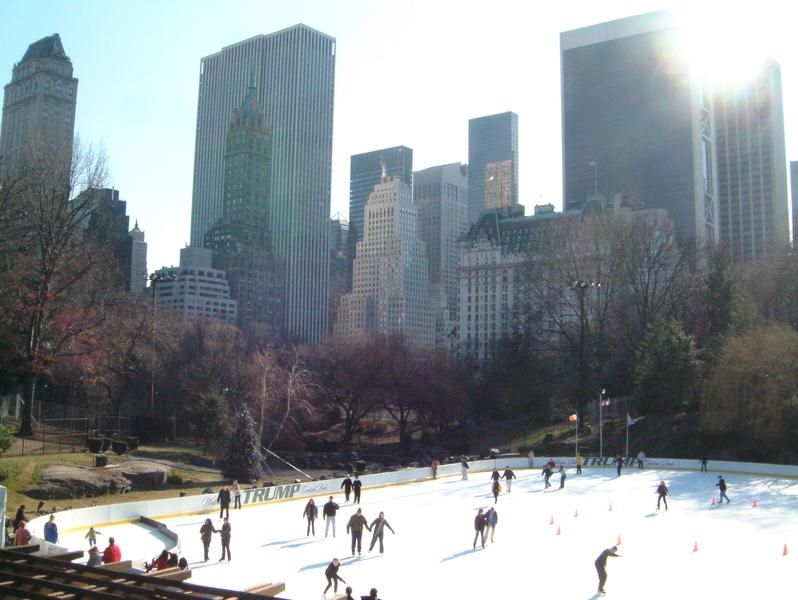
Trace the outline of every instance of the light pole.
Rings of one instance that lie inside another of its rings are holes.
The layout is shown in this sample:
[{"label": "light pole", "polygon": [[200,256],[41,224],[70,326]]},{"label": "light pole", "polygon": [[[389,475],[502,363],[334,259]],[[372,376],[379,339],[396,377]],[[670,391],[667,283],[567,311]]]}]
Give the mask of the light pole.
[{"label": "light pole", "polygon": [[585,330],[584,297],[585,291],[589,288],[595,288],[600,287],[600,283],[582,280],[575,280],[570,283],[570,287],[576,291],[579,304],[579,383],[577,403],[577,424],[576,422],[577,431],[580,426],[579,416],[584,414],[583,407],[584,402],[585,376],[584,344]]},{"label": "light pole", "polygon": [[599,398],[599,407],[600,429],[600,459],[603,459],[603,409],[604,397],[606,394],[606,390],[602,388]]}]

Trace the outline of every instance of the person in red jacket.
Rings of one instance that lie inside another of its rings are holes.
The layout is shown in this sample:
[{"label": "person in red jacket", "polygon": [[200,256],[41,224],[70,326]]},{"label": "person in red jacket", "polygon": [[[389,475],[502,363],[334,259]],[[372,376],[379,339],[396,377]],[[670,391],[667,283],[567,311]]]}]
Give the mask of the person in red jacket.
[{"label": "person in red jacket", "polygon": [[109,563],[120,562],[122,556],[120,548],[115,543],[115,539],[110,536],[108,545],[103,554],[103,563],[107,564]]},{"label": "person in red jacket", "polygon": [[15,532],[13,546],[24,546],[29,544],[31,539],[31,534],[29,530],[27,530],[25,521],[21,519]]},{"label": "person in red jacket", "polygon": [[167,550],[163,550],[160,555],[152,560],[151,564],[145,564],[145,568],[148,573],[153,569],[158,570],[166,569],[170,567],[169,560],[169,553]]}]

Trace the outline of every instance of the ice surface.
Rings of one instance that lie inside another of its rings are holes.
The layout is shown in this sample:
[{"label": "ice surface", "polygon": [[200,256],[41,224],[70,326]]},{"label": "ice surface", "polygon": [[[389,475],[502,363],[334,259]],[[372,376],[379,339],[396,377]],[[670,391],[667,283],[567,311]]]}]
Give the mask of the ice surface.
[{"label": "ice surface", "polygon": [[[236,589],[274,581],[286,582],[286,591],[279,596],[296,600],[318,599],[326,584],[324,569],[334,556],[343,560],[339,573],[353,588],[357,598],[375,586],[383,600],[450,598],[545,598],[586,600],[596,597],[597,578],[593,563],[598,553],[620,540],[619,557],[608,559],[607,597],[620,600],[672,598],[701,599],[722,596],[724,600],[793,597],[798,543],[797,497],[798,481],[782,478],[725,474],[731,504],[711,505],[718,473],[626,469],[619,479],[614,470],[593,468],[579,476],[570,468],[564,489],[559,490],[559,475],[552,477],[553,487],[545,491],[539,470],[519,470],[510,495],[504,489],[496,505],[499,517],[494,544],[472,551],[473,522],[477,509],[493,505],[488,472],[472,474],[467,482],[457,476],[363,491],[361,507],[369,523],[383,510],[396,535],[386,530],[384,557],[375,552],[352,558],[346,523],[357,507],[345,503],[342,493],[334,497],[341,506],[337,519],[337,537],[324,539],[324,520],[316,521],[316,537],[305,537],[306,522],[301,515],[308,498],[231,510],[232,562],[218,563],[222,548],[216,535],[211,544],[211,561],[203,563],[199,528],[208,515],[219,528],[218,513],[160,519],[180,536],[183,553],[194,571],[190,582]],[[115,535],[125,558],[151,559],[165,546],[158,536],[141,534],[137,525],[102,527],[98,545],[104,549],[108,535]],[[669,510],[656,511],[656,486],[662,478],[670,486]],[[62,535],[62,542],[72,549],[87,548],[82,531]],[[320,512],[326,497],[316,497]],[[784,544],[788,544],[789,554],[782,557]],[[364,546],[372,537],[364,531]]]}]

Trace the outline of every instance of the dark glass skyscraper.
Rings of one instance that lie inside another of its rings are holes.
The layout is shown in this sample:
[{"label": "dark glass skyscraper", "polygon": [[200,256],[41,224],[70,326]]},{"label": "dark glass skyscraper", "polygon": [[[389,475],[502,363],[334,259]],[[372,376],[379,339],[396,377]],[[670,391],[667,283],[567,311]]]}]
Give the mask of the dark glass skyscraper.
[{"label": "dark glass skyscraper", "polygon": [[[493,208],[518,204],[518,116],[511,111],[494,115],[470,119],[469,124],[468,206],[468,214],[469,222],[475,222],[483,210],[494,204]],[[486,192],[494,178],[499,178],[501,173],[506,175],[510,185],[500,187],[503,197],[495,198],[490,203],[486,201]]]},{"label": "dark glass skyscraper", "polygon": [[282,332],[290,340],[320,341],[327,335],[327,312],[329,260],[327,240],[330,204],[335,54],[335,39],[301,24],[267,35],[260,35],[224,48],[220,52],[203,58],[201,64],[196,136],[191,233],[191,245],[202,246],[207,229],[222,216],[225,138],[231,110],[242,104],[249,85],[257,87],[257,100],[273,130],[271,177],[268,213],[274,255],[280,261],[284,276]]},{"label": "dark glass skyscraper", "polygon": [[621,194],[631,202],[668,210],[683,241],[716,240],[718,236],[717,205],[710,97],[692,74],[680,36],[668,12],[658,12],[600,24],[561,33],[562,136],[564,205],[567,210],[578,209],[595,193],[609,197]]}]

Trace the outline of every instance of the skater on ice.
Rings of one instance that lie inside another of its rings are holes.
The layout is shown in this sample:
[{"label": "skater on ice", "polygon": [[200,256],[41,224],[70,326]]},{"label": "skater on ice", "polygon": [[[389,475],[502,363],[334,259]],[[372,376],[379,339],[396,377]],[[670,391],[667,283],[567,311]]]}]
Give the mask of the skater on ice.
[{"label": "skater on ice", "polygon": [[498,469],[494,468],[491,474],[491,480],[498,482],[499,481],[501,477],[498,471]]},{"label": "skater on ice", "polygon": [[228,563],[231,559],[230,547],[231,533],[231,526],[229,522],[229,518],[225,516],[220,532],[222,551],[222,555],[220,559],[220,562],[224,561],[226,556]]},{"label": "skater on ice", "polygon": [[581,474],[582,472],[582,468],[583,460],[582,456],[578,453],[577,452],[575,457],[576,469],[576,474]]},{"label": "skater on ice", "polygon": [[718,476],[718,483],[715,484],[719,488],[720,494],[719,504],[721,504],[725,497],[727,503],[731,502],[726,494],[727,486],[726,482],[723,476]]},{"label": "skater on ice", "polygon": [[330,587],[333,587],[333,592],[337,593],[338,580],[345,584],[347,582],[337,574],[340,567],[340,560],[334,557],[325,570],[325,576],[327,580],[327,584],[321,597],[326,597],[326,594]]},{"label": "skater on ice", "polygon": [[559,489],[563,489],[565,484],[565,481],[567,476],[563,466],[561,464],[558,470],[560,477],[560,484]]},{"label": "skater on ice", "polygon": [[387,527],[394,535],[396,534],[384,516],[384,512],[380,512],[379,517],[372,522],[369,529],[372,533],[372,538],[369,550],[370,553],[373,549],[377,540],[379,540],[379,549],[381,555],[384,550],[383,544],[384,528]]},{"label": "skater on ice", "polygon": [[490,539],[491,543],[495,542],[494,541],[495,528],[498,521],[498,517],[496,509],[492,507],[485,513],[486,531],[485,536]]},{"label": "skater on ice", "polygon": [[326,522],[325,529],[325,538],[327,538],[329,533],[330,525],[332,525],[333,537],[334,539],[336,535],[335,522],[336,514],[339,509],[339,505],[333,501],[333,497],[331,495],[328,502],[323,507],[323,518]]},{"label": "skater on ice", "polygon": [[[214,527],[210,518],[206,518],[200,530],[200,535],[204,550],[204,560],[206,563],[209,559],[209,550],[212,534],[219,532]],[[112,542],[114,538],[110,538],[109,541]]]},{"label": "skater on ice", "polygon": [[623,457],[619,454],[618,453],[612,463],[616,465],[617,473],[617,477],[620,477],[623,465]]},{"label": "skater on ice", "polygon": [[349,474],[347,474],[342,483],[339,489],[344,489],[345,496],[345,500],[348,504],[350,497],[352,490],[352,482],[351,478]]},{"label": "skater on ice", "polygon": [[435,479],[437,478],[437,472],[439,464],[437,459],[433,459],[431,462],[431,466],[432,478]]},{"label": "skater on ice", "polygon": [[507,493],[511,493],[511,487],[512,487],[511,483],[513,479],[517,478],[514,472],[506,465],[503,475],[502,473],[502,478],[506,480],[507,484]]},{"label": "skater on ice", "polygon": [[315,521],[318,515],[318,508],[315,503],[314,499],[311,498],[306,505],[302,516],[308,520],[306,535],[307,537],[312,533],[315,537]]},{"label": "skater on ice", "polygon": [[468,478],[468,473],[469,465],[467,461],[465,456],[461,456],[461,471],[462,475],[461,480],[467,480]]},{"label": "skater on ice", "polygon": [[614,557],[621,557],[617,553],[617,546],[612,547],[604,550],[597,558],[594,563],[597,571],[599,580],[598,591],[599,594],[604,595],[605,593],[604,586],[607,579],[607,573],[606,568],[607,558],[611,556]]},{"label": "skater on ice", "polygon": [[699,459],[700,471],[703,472],[708,472],[707,464],[708,460],[706,456],[707,455],[701,455],[703,456]]},{"label": "skater on ice", "polygon": [[231,496],[230,492],[226,487],[222,487],[217,497],[217,501],[220,505],[220,512],[219,516],[220,520],[223,516],[225,510],[229,518],[229,505],[231,500]]},{"label": "skater on ice", "polygon": [[670,494],[664,480],[661,480],[656,490],[658,495],[657,506],[657,510],[660,510],[660,501],[664,502],[665,510],[668,510],[668,505],[666,496]]},{"label": "skater on ice", "polygon": [[358,508],[357,512],[350,517],[347,526],[347,533],[351,533],[351,552],[354,557],[356,548],[358,555],[361,555],[361,550],[363,529],[365,528],[370,531],[370,529],[365,518],[362,514],[362,509]]},{"label": "skater on ice", "polygon": [[234,480],[232,486],[232,490],[234,497],[234,509],[242,509],[241,502],[241,487],[237,480]]},{"label": "skater on ice", "polygon": [[644,462],[646,458],[645,452],[641,450],[638,454],[637,457],[637,464],[639,469],[644,469]]},{"label": "skater on ice", "polygon": [[475,549],[476,547],[477,540],[481,535],[481,545],[484,550],[485,546],[485,540],[486,518],[482,508],[480,508],[474,520],[475,537],[471,548]]},{"label": "skater on ice", "polygon": [[494,480],[492,484],[491,485],[491,492],[494,498],[494,504],[497,503],[499,492],[500,494],[501,488],[500,484],[498,480]]},{"label": "skater on ice", "polygon": [[545,488],[551,487],[550,480],[552,473],[552,469],[547,463],[542,470],[542,474],[544,477]]},{"label": "skater on ice", "polygon": [[355,475],[355,478],[352,484],[354,494],[354,498],[353,502],[359,505],[361,497],[362,483],[359,479],[357,475]]}]

